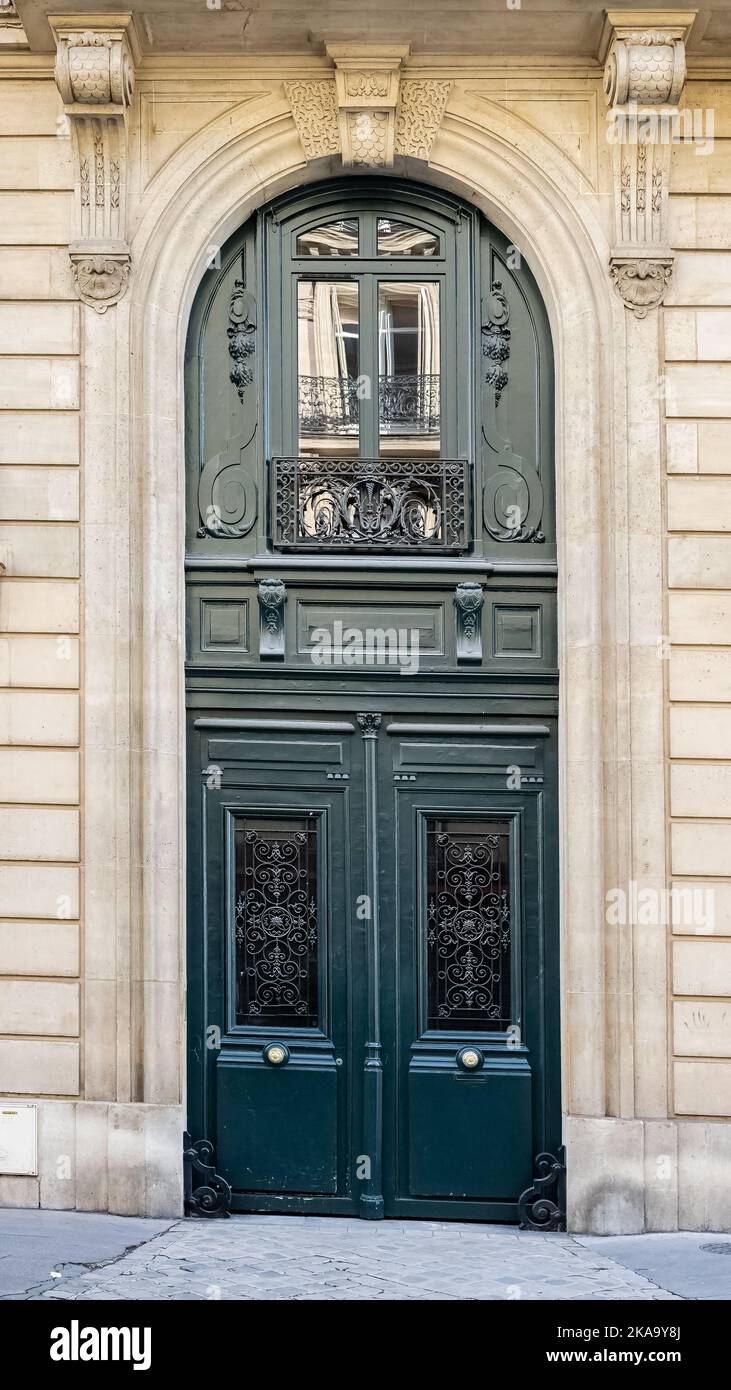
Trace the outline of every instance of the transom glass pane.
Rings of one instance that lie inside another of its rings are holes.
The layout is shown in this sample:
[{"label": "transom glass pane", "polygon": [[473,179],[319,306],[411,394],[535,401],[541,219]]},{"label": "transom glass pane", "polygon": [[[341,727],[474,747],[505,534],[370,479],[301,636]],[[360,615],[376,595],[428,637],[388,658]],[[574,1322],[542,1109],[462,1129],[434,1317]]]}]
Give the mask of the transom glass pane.
[{"label": "transom glass pane", "polygon": [[357,256],[359,248],[358,239],[358,218],[340,220],[335,222],[321,225],[299,234],[296,240],[296,256]]},{"label": "transom glass pane", "polygon": [[434,282],[386,281],[378,283],[379,418],[380,451],[382,455],[411,454],[418,456],[440,453],[440,320],[439,284]]},{"label": "transom glass pane", "polygon": [[234,834],[235,874],[235,940],[236,1022],[240,1025],[268,1023],[284,1026],[316,1026],[318,1022],[317,976],[318,936],[317,822],[310,819],[256,819],[236,818]]},{"label": "transom glass pane", "polygon": [[299,280],[297,288],[298,334],[298,391],[299,451],[301,455],[357,456],[359,443],[359,291],[357,282],[333,280]]},{"label": "transom glass pane", "polygon": [[427,1028],[444,1030],[501,1031],[511,1024],[511,913],[509,867],[510,832],[505,822],[428,819],[427,824],[426,906],[427,974]]},{"label": "transom glass pane", "polygon": [[385,218],[378,218],[377,249],[379,255],[390,256],[417,256],[424,257],[439,255],[439,239],[435,234],[399,221]]}]

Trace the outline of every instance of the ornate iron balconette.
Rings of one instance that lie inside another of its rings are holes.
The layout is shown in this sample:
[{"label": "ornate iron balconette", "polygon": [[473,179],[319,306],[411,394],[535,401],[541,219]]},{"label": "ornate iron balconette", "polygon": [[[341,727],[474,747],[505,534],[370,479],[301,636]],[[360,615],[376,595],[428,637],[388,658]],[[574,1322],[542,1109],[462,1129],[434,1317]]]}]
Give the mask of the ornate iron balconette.
[{"label": "ornate iron balconette", "polygon": [[[316,435],[336,435],[357,433],[360,415],[361,378],[301,375],[298,379],[300,433]],[[399,433],[438,436],[440,425],[440,376],[436,374],[405,375],[405,374],[379,376],[379,418],[382,429],[397,428]]]},{"label": "ornate iron balconette", "polygon": [[328,548],[361,551],[411,552],[421,549],[449,553],[464,551],[468,543],[466,516],[467,498],[467,461],[447,459],[342,459],[274,458],[272,462],[272,510],[275,548],[304,550]]}]

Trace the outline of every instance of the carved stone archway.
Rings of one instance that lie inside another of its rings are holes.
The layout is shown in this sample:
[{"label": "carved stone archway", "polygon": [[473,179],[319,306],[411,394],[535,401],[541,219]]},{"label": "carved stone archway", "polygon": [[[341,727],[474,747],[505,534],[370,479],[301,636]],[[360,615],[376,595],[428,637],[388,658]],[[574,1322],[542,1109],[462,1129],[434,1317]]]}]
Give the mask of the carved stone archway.
[{"label": "carved stone archway", "polygon": [[[664,880],[662,746],[644,743],[640,779],[620,743],[620,721],[630,742],[663,696],[653,623],[660,608],[660,419],[648,432],[645,388],[656,361],[652,322],[627,315],[606,274],[610,250],[595,197],[576,198],[576,170],[564,153],[533,128],[483,101],[452,93],[427,161],[396,155],[394,172],[449,187],[477,204],[526,256],[544,294],[554,335],[557,393],[557,478],[562,696],[563,1093],[569,1143],[581,1143],[582,1125],[592,1117],[666,1114],[664,974],[655,960],[651,997],[644,1000],[642,1047],[635,1056],[635,1000],[621,985],[629,966],[620,949],[606,947],[604,888],[639,877]],[[106,449],[107,469],[85,471],[86,554],[95,567],[91,614],[103,615],[107,641],[87,647],[86,694],[93,711],[100,678],[108,691],[105,738],[115,750],[115,795],[91,776],[86,785],[86,815],[101,832],[91,851],[117,867],[116,931],[131,961],[129,1004],[115,1031],[120,1066],[129,1079],[126,1100],[168,1108],[171,1164],[184,1096],[184,921],[183,585],[184,457],[183,353],[189,308],[211,253],[263,200],[342,169],[334,154],[306,161],[287,97],[275,94],[250,102],[219,128],[215,121],[168,161],[142,198],[131,247],[133,271],[128,296],[103,316],[86,307],[86,454]],[[646,447],[641,480],[629,465],[626,440],[632,421],[642,420]],[[569,1186],[570,1222],[582,1228],[581,1194]],[[637,819],[644,816],[659,827],[653,843],[641,842]],[[598,1176],[606,1155],[581,1178],[582,1187]]]}]

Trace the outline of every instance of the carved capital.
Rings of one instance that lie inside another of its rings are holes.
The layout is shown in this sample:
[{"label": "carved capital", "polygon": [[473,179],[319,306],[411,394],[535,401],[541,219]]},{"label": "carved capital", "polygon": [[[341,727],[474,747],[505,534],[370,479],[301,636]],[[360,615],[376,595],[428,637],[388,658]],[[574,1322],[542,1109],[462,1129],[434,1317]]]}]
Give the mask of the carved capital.
[{"label": "carved capital", "polygon": [[382,717],[380,713],[368,712],[357,714],[357,721],[362,733],[363,739],[376,739],[382,721]]},{"label": "carved capital", "polygon": [[616,288],[626,307],[638,318],[643,319],[650,310],[657,307],[662,303],[671,277],[673,264],[672,256],[661,259],[613,257],[610,263],[610,273]]},{"label": "carved capital", "polygon": [[[612,106],[635,102],[641,105],[678,105],[686,74],[685,42],[694,17],[680,14],[668,22],[666,12],[646,12],[633,21],[632,13],[610,12],[607,18],[611,28],[604,72],[604,88],[607,102]],[[645,22],[656,13],[658,17],[651,27]]]},{"label": "carved capital", "polygon": [[100,312],[119,301],[126,289],[131,265],[126,235],[127,117],[133,94],[135,63],[140,56],[130,13],[121,14],[55,15],[48,17],[57,45],[55,76],[77,157],[75,188],[75,227],[70,252],[77,289],[82,300]]},{"label": "carved capital", "polygon": [[[55,72],[56,82],[68,115],[89,115],[89,107],[104,108],[104,115],[124,117],[132,99],[134,83],[134,59],[130,39],[131,17],[127,15],[110,15],[99,28],[100,16],[84,17],[54,16],[50,18],[57,45]],[[95,22],[93,27],[86,27],[90,19]]]}]

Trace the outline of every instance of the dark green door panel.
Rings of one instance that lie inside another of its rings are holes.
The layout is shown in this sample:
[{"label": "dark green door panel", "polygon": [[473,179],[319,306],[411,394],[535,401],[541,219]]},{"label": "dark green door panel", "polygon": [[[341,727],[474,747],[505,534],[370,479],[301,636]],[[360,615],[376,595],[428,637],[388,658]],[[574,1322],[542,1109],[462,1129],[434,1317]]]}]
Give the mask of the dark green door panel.
[{"label": "dark green door panel", "polygon": [[[323,1209],[352,1209],[352,1125],[359,1094],[359,1076],[353,1048],[350,962],[359,945],[351,941],[348,905],[360,842],[352,833],[349,735],[302,731],[302,719],[253,731],[221,728],[221,720],[201,720],[191,728],[191,748],[200,767],[198,796],[191,799],[191,834],[199,837],[200,870],[192,875],[190,899],[190,1016],[194,1086],[196,1074],[205,1096],[198,1123],[215,1136],[218,1170],[233,1187],[237,1209],[268,1209],[269,1193],[277,1207],[284,1196],[327,1203]],[[282,1059],[273,1065],[270,1049],[279,1049]],[[348,721],[338,721],[334,729],[351,729]]]},{"label": "dark green door panel", "polygon": [[338,1189],[337,1117],[338,1107],[338,1079],[334,1058],[328,1057],[315,1064],[311,1059],[298,1058],[280,1067],[272,1067],[260,1058],[253,1060],[222,1055],[216,1068],[218,1170],[238,1191],[336,1194]]},{"label": "dark green door panel", "polygon": [[[382,912],[384,1036],[390,1063],[385,1072],[386,1163],[386,1212],[392,1215],[440,1215],[446,1198],[462,1201],[464,1215],[512,1216],[520,1192],[528,1185],[533,1158],[540,1149],[558,1141],[556,1118],[547,1126],[549,1086],[556,1087],[554,1016],[548,1017],[542,987],[547,943],[550,947],[549,983],[557,979],[556,864],[544,859],[545,821],[554,815],[555,780],[553,772],[551,725],[505,724],[505,734],[477,736],[478,724],[434,720],[431,735],[405,720],[386,723],[382,754],[381,797],[393,810],[383,821],[382,863],[394,862],[382,879]],[[476,1053],[478,1067],[466,1070],[459,1061],[465,1050]],[[510,769],[517,769],[525,785],[509,790]]]},{"label": "dark green door panel", "polygon": [[440,1066],[417,1055],[410,1062],[408,1080],[408,1110],[403,1120],[409,1132],[408,1197],[514,1201],[530,1183],[532,1176],[532,1075],[526,1059],[516,1058],[514,1062],[490,1058],[473,1074],[460,1069],[449,1056]]}]

